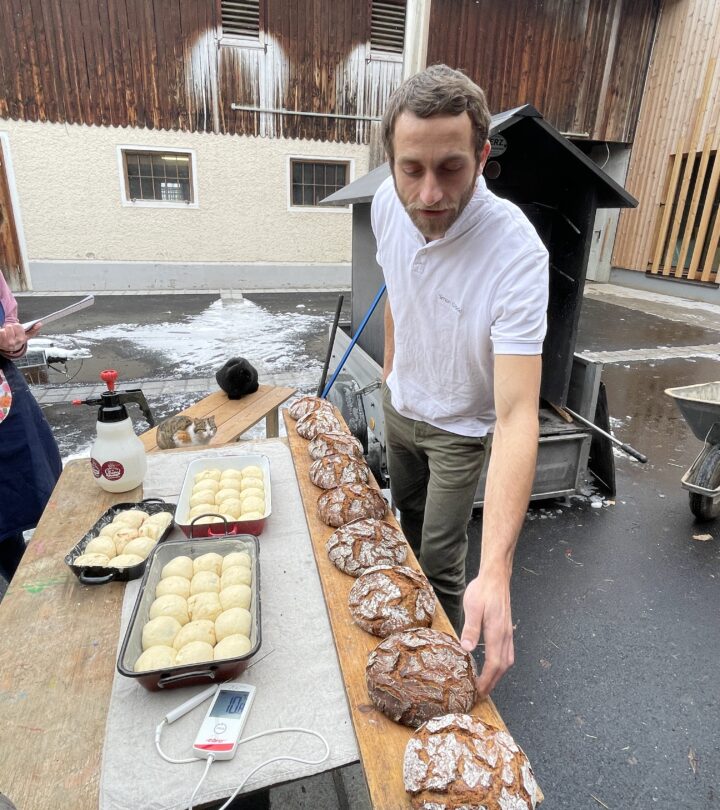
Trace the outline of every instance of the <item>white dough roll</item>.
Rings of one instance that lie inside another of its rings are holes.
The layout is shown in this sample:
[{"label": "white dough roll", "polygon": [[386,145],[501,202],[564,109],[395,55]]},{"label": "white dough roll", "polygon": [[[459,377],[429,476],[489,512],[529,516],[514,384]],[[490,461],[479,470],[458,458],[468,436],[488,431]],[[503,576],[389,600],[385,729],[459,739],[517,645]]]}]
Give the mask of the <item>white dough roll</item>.
[{"label": "white dough roll", "polygon": [[146,650],[152,647],[160,645],[165,646],[174,646],[174,641],[182,628],[179,622],[171,616],[163,615],[149,621],[144,626],[142,632],[142,649]]},{"label": "white dough roll", "polygon": [[243,566],[234,566],[226,570],[222,575],[220,579],[220,590],[236,585],[243,585],[250,586],[252,583],[252,572]]},{"label": "white dough roll", "polygon": [[227,610],[220,614],[215,621],[215,633],[217,641],[221,641],[224,638],[231,635],[240,634],[249,638],[252,625],[252,618],[250,613],[247,609],[236,607]]},{"label": "white dough roll", "polygon": [[172,646],[177,650],[181,649],[185,645],[195,641],[202,641],[214,646],[216,642],[216,638],[214,622],[210,620],[195,620],[180,628],[175,637]]},{"label": "white dough roll", "polygon": [[186,599],[176,594],[166,594],[156,598],[150,606],[149,614],[150,620],[162,616],[172,616],[181,626],[187,624],[190,620],[187,601]]},{"label": "white dough roll", "polygon": [[161,579],[172,576],[182,576],[190,580],[194,574],[193,560],[190,557],[182,555],[174,558],[165,564],[161,572]]}]

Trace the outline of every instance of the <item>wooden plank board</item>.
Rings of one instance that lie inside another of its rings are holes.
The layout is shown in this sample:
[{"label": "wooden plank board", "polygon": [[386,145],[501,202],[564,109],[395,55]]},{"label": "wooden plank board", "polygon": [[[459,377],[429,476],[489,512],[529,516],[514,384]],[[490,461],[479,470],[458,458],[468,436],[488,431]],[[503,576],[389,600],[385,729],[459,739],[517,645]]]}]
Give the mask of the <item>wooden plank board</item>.
[{"label": "wooden plank board", "polygon": [[64,557],[107,508],[115,503],[142,499],[141,489],[113,495],[96,487],[88,460],[77,460],[66,465],[26,553],[0,606],[0,758],[3,762],[1,791],[20,809],[39,810],[50,807],[90,810],[98,807],[101,752],[114,669],[124,583],[113,583],[100,587],[82,586],[64,562]]},{"label": "wooden plank board", "polygon": [[[216,391],[180,413],[193,418],[214,415],[218,431],[208,445],[199,445],[198,448],[223,445],[232,442],[264,418],[268,419],[266,433],[268,437],[278,436],[277,408],[295,393],[295,388],[265,385],[261,385],[255,393],[247,395],[238,400],[229,400],[224,391]],[[157,428],[153,428],[140,436],[147,452],[154,452],[158,450],[156,436]],[[185,450],[193,448],[181,448]]]},{"label": "wooden plank board", "polygon": [[[366,779],[373,807],[384,810],[406,810],[410,807],[409,796],[404,790],[402,771],[404,750],[413,730],[390,720],[374,708],[367,693],[365,671],[368,655],[380,641],[354,624],[347,606],[348,595],[355,579],[340,572],[329,560],[324,545],[334,530],[319,520],[316,509],[317,498],[324,492],[309,481],[309,468],[312,461],[307,451],[307,441],[297,435],[294,422],[283,409],[288,439],[330,621]],[[490,699],[482,699],[476,703],[472,713],[488,723],[505,728],[501,717]],[[455,635],[442,607],[438,604],[432,628]],[[407,566],[420,570],[412,551],[408,548]],[[397,527],[396,519],[389,511],[385,520]]]}]

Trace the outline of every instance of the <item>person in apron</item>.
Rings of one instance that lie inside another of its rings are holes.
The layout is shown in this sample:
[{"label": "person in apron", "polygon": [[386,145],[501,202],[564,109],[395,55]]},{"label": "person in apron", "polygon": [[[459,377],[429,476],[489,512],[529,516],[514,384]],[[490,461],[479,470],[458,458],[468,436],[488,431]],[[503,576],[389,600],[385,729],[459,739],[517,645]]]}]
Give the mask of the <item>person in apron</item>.
[{"label": "person in apron", "polygon": [[36,526],[62,470],[62,464],[59,450],[48,424],[22,375],[13,363],[13,359],[23,356],[27,349],[27,339],[36,335],[40,328],[39,324],[26,333],[19,324],[17,316],[17,304],[4,278],[0,275],[0,575],[9,582],[14,574],[25,551],[23,531]]}]

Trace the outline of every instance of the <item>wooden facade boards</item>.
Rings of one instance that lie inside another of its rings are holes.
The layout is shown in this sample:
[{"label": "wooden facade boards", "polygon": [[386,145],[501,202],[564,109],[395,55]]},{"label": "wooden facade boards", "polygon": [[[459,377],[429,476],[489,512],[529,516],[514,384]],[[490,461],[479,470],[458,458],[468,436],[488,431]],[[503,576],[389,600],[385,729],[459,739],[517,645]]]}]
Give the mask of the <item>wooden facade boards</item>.
[{"label": "wooden facade boards", "polygon": [[717,44],[720,39],[720,6],[712,0],[682,0],[664,3],[651,61],[626,186],[640,202],[638,208],[621,214],[613,256],[613,265],[666,278],[712,283],[718,283],[720,220],[718,215],[720,168],[718,149],[720,145],[720,72]]},{"label": "wooden facade boards", "polygon": [[[241,47],[222,35],[221,0],[8,0],[0,5],[0,116],[15,119],[368,143],[371,122],[231,109],[232,105],[375,118],[381,116],[388,97],[402,79],[401,57],[371,52],[371,0],[260,0],[260,38]],[[427,63],[443,62],[464,69],[487,90],[493,112],[532,102],[556,128],[593,139],[628,142],[632,139],[659,0],[585,0],[569,3],[559,0],[475,0],[432,0]]]},{"label": "wooden facade boards", "polygon": [[496,112],[531,103],[559,130],[592,140],[620,142],[632,142],[658,13],[659,0],[610,0],[575,2],[556,0],[533,2],[522,0],[459,2],[455,0],[432,0],[427,64],[443,62],[464,70],[485,89],[491,111]]},{"label": "wooden facade boards", "polygon": [[220,0],[10,0],[0,4],[0,118],[267,136],[367,143],[370,123],[327,117],[307,117],[233,110],[232,103],[260,108],[336,114],[372,118],[381,115],[388,97],[401,80],[402,66],[400,59],[374,59],[370,49],[370,3],[365,0],[260,0],[262,34],[256,43],[228,44],[222,33]]}]

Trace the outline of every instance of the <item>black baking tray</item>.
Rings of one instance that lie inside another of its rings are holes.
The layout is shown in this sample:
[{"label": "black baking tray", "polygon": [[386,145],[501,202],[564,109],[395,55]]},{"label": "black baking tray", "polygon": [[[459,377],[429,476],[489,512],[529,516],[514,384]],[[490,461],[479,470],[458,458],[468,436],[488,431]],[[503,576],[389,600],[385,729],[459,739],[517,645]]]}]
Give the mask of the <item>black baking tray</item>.
[{"label": "black baking tray", "polygon": [[[75,565],[75,560],[84,553],[89,541],[98,536],[102,528],[110,523],[121,512],[133,509],[141,509],[151,515],[165,511],[174,517],[175,505],[156,498],[151,498],[136,502],[119,503],[109,508],[96,522],[66,556],[64,560],[82,584],[91,585],[105,584],[112,581],[128,581],[141,577],[145,571],[147,559],[133,566],[121,569],[110,568],[105,566],[91,566]],[[172,521],[158,539],[158,543],[164,541],[172,530],[174,525]]]},{"label": "black baking tray", "polygon": [[[236,677],[248,667],[252,658],[257,654],[262,642],[261,627],[259,546],[257,538],[252,535],[233,535],[219,538],[201,538],[190,540],[172,540],[155,547],[148,558],[148,564],[139,591],[121,646],[117,662],[118,672],[124,676],[135,679],[145,688],[152,691],[212,682],[222,682]],[[155,598],[155,591],[163,567],[172,559],[178,556],[188,556],[193,559],[211,551],[223,555],[243,550],[250,555],[252,575],[252,598],[250,610],[253,620],[250,640],[253,646],[245,655],[230,659],[168,667],[164,669],[134,672],[134,663],[142,652],[142,628],[148,620],[150,607]]]}]

